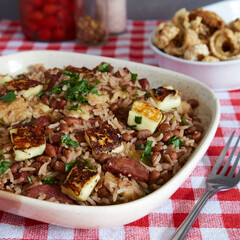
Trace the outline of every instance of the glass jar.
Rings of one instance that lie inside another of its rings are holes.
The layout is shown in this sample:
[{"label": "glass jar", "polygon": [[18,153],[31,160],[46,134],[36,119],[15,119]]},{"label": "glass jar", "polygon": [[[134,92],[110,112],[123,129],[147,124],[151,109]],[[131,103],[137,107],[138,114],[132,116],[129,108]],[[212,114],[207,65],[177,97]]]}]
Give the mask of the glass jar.
[{"label": "glass jar", "polygon": [[41,41],[55,41],[70,40],[75,38],[75,32],[74,9],[74,0],[19,0],[19,7],[20,11],[21,21],[22,30],[27,39]]},{"label": "glass jar", "polygon": [[75,13],[76,33],[76,37],[77,41],[80,45],[91,46],[102,45],[107,42],[108,38],[108,31],[107,8],[107,0],[75,0]]},{"label": "glass jar", "polygon": [[118,34],[122,33],[126,31],[126,22],[127,18],[126,5],[126,0],[108,0],[108,11],[109,33],[112,34]]}]

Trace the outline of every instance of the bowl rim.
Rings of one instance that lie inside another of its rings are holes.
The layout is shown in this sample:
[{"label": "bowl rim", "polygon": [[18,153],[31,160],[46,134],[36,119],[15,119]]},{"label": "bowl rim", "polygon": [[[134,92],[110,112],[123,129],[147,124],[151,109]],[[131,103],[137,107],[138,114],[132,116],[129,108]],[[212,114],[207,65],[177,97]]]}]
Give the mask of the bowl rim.
[{"label": "bowl rim", "polygon": [[152,38],[156,31],[156,27],[151,33],[148,39],[148,42],[151,48],[155,53],[160,55],[173,61],[178,62],[185,64],[193,65],[210,67],[215,66],[229,65],[236,64],[240,64],[240,59],[228,60],[216,62],[210,62],[194,61],[188,60],[171,55],[164,52],[155,46],[152,41]]},{"label": "bowl rim", "polygon": [[[142,198],[132,201],[125,203],[113,205],[94,206],[74,205],[61,204],[32,198],[25,196],[0,190],[0,197],[3,197],[5,199],[9,199],[16,202],[24,202],[30,205],[38,207],[49,207],[52,209],[59,209],[59,207],[64,210],[73,210],[73,211],[86,213],[91,209],[92,214],[95,210],[102,213],[106,210],[126,210],[129,208],[139,206],[143,206],[146,201],[148,202],[148,199],[156,198],[156,196],[160,196],[160,193],[166,191],[165,189],[172,185],[178,178],[180,181],[184,173],[187,174],[188,177],[195,168],[198,163],[205,154],[216,132],[220,118],[220,103],[216,95],[213,90],[206,85],[193,78],[183,74],[162,68],[150,65],[135,62],[131,62],[134,65],[139,66],[143,66],[148,69],[155,69],[158,71],[162,70],[163,71],[183,76],[188,81],[192,81],[196,84],[206,89],[212,97],[212,101],[213,101],[216,108],[211,120],[210,120],[208,129],[207,130],[208,134],[204,136],[202,140],[198,146],[198,150],[193,152],[191,155],[191,161],[188,160],[180,170],[165,184],[158,189]],[[126,65],[130,62],[128,61],[120,59],[115,59],[107,57],[71,52],[48,50],[38,50],[34,51],[24,51],[3,56],[0,57],[1,60],[3,58],[10,59],[15,56],[20,56],[23,54],[35,54],[36,58],[40,54],[46,54],[46,58],[48,53],[56,54],[56,56],[60,56],[61,54],[70,56],[74,55],[78,55],[87,56],[90,58],[96,58],[100,61],[112,61],[112,64],[118,64],[125,63]],[[184,178],[183,182],[185,182],[187,178]],[[171,194],[172,195],[180,186]],[[159,207],[162,204],[158,204]]]}]

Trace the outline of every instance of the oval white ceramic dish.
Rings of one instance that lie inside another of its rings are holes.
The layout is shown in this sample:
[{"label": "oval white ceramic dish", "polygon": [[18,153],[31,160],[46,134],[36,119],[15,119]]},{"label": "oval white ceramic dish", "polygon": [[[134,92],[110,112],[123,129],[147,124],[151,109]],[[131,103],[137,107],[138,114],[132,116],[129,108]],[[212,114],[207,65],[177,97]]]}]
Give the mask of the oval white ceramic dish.
[{"label": "oval white ceramic dish", "polygon": [[[154,30],[149,39],[149,43],[152,50],[153,50],[159,66],[164,68],[182,73],[195,78],[200,81],[204,83],[214,90],[217,91],[224,91],[235,90],[240,89],[240,59],[236,60],[223,61],[219,62],[203,62],[193,61],[187,60],[172,56],[163,52],[154,45],[151,40],[155,30]],[[204,9],[215,12],[220,16],[221,16],[226,23],[236,19],[238,17],[240,17],[240,1],[223,1],[213,4],[203,7]]]},{"label": "oval white ceramic dish", "polygon": [[218,100],[214,93],[206,86],[198,81],[184,75],[160,68],[131,62],[108,58],[67,52],[47,51],[28,51],[6,56],[0,57],[0,74],[8,73],[15,75],[29,70],[33,64],[43,63],[46,68],[59,67],[70,65],[79,67],[83,66],[92,68],[104,61],[110,63],[115,67],[128,67],[131,72],[138,73],[139,78],[146,77],[150,82],[151,86],[159,86],[163,84],[173,85],[176,88],[181,91],[184,98],[194,98],[199,100],[199,115],[202,119],[205,130],[204,136],[199,145],[185,165],[174,177],[158,190],[141,199],[124,204],[108,206],[89,206],[67,205],[43,201],[13,194],[8,192],[0,191],[0,210],[26,217],[45,222],[69,227],[84,228],[92,228],[109,227],[126,224],[136,220],[146,215],[158,207],[176,191],[191,173],[205,153],[209,146],[213,138],[217,128],[220,116],[220,108]]}]

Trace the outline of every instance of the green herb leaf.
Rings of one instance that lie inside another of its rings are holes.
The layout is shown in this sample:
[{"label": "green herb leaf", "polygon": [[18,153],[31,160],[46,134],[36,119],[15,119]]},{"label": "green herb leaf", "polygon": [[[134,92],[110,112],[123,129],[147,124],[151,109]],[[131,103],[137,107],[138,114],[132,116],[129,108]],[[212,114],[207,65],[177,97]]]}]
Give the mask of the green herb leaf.
[{"label": "green herb leaf", "polygon": [[135,116],[135,121],[137,124],[141,124],[142,122],[142,116]]},{"label": "green herb leaf", "polygon": [[72,111],[77,111],[79,106],[79,104],[74,104],[76,105],[73,105],[69,108],[68,109],[69,111],[74,110]]},{"label": "green herb leaf", "polygon": [[173,136],[173,137],[169,139],[167,143],[168,143],[168,145],[172,144],[176,146],[177,147],[179,147],[183,145],[183,144],[180,138],[176,136]]},{"label": "green herb leaf", "polygon": [[134,128],[138,125],[129,125],[130,128]]},{"label": "green herb leaf", "polygon": [[44,180],[45,185],[46,184],[53,185],[57,184],[57,180],[55,180],[51,177],[46,177]]},{"label": "green herb leaf", "polygon": [[93,168],[90,164],[88,160],[84,159],[83,159],[88,168],[88,169],[93,170]]},{"label": "green herb leaf", "polygon": [[21,78],[25,76],[24,74],[20,74],[16,76],[19,78]]},{"label": "green herb leaf", "polygon": [[124,88],[121,90],[126,93],[127,93],[127,90]]},{"label": "green herb leaf", "polygon": [[131,80],[134,84],[136,82],[138,74],[136,73],[131,73],[130,71],[131,76]]},{"label": "green herb leaf", "polygon": [[0,98],[1,99],[5,102],[11,102],[15,100],[17,95],[13,92],[15,91],[10,91],[1,97]]},{"label": "green herb leaf", "polygon": [[31,176],[27,176],[28,181],[31,185],[33,183],[31,178],[29,177]]},{"label": "green herb leaf", "polygon": [[40,98],[44,95],[45,95],[45,92],[40,92],[36,95]]},{"label": "green herb leaf", "polygon": [[62,73],[72,78],[78,78],[78,75],[76,73],[68,71],[69,70],[63,70]]},{"label": "green herb leaf", "polygon": [[61,142],[69,146],[71,146],[75,148],[79,146],[78,142],[73,140],[70,138],[70,134],[66,134],[62,136],[61,137]]},{"label": "green herb leaf", "polygon": [[137,94],[133,94],[135,95],[133,96],[135,100],[138,100],[138,96],[140,96],[136,93]]},{"label": "green herb leaf", "polygon": [[100,80],[96,79],[95,78],[95,83],[98,84],[100,83]]},{"label": "green herb leaf", "polygon": [[150,97],[150,94],[146,93],[144,95],[144,99],[146,99]]},{"label": "green herb leaf", "polygon": [[140,148],[142,150],[146,149],[145,148],[145,147],[139,144],[136,144],[136,146]]},{"label": "green herb leaf", "polygon": [[104,63],[106,64],[100,64],[98,68],[98,71],[103,72],[109,72],[110,66],[110,64],[108,63]]},{"label": "green herb leaf", "polygon": [[5,124],[7,123],[2,120],[0,120],[0,124],[5,125],[7,125]]},{"label": "green herb leaf", "polygon": [[65,163],[65,172],[68,172],[72,169],[76,162],[76,159],[75,161],[67,163]]},{"label": "green herb leaf", "polygon": [[4,159],[5,161],[5,157],[3,151],[4,150],[1,150],[1,154],[0,165],[0,177],[4,172],[5,174],[5,172],[9,167],[11,164],[11,162],[3,161]]},{"label": "green herb leaf", "polygon": [[188,123],[184,116],[181,116],[181,120],[183,124],[184,125],[188,125]]},{"label": "green herb leaf", "polygon": [[146,158],[146,163],[149,165],[151,162],[151,148],[153,141],[151,141],[147,140],[147,141],[144,152],[143,152],[140,160],[138,161],[143,161],[144,157]]},{"label": "green herb leaf", "polygon": [[58,94],[62,92],[62,88],[61,90],[60,85],[57,85],[51,90],[51,94]]}]

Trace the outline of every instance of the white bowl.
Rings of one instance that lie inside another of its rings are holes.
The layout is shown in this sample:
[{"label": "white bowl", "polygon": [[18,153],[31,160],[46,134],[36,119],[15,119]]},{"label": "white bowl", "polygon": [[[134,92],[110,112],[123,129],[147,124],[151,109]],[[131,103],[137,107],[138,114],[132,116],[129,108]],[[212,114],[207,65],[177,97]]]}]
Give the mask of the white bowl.
[{"label": "white bowl", "polygon": [[[236,60],[223,61],[219,62],[202,62],[186,60],[166,54],[155,46],[151,40],[155,30],[149,38],[149,42],[150,46],[154,52],[157,62],[159,66],[164,68],[182,73],[191,76],[204,83],[214,90],[217,91],[224,91],[240,89],[240,80],[239,76],[240,72],[240,59]],[[221,1],[221,2],[203,7],[203,9],[215,12],[220,16],[221,16],[226,23],[236,19],[238,17],[240,17],[240,1]]]},{"label": "white bowl", "polygon": [[43,63],[46,68],[59,67],[70,65],[81,67],[84,66],[92,68],[104,61],[110,63],[115,67],[122,67],[127,66],[131,72],[138,73],[139,78],[146,77],[152,86],[158,86],[164,84],[172,85],[182,92],[183,97],[199,99],[199,115],[202,119],[205,130],[204,136],[199,145],[185,165],[174,177],[158,190],[141,199],[124,204],[108,206],[89,206],[67,205],[43,201],[13,194],[8,192],[0,191],[0,210],[52,224],[78,228],[95,228],[116,226],[126,224],[136,220],[146,215],[158,207],[176,191],[191,173],[208,148],[213,138],[217,128],[220,117],[220,106],[217,98],[213,92],[205,85],[189,77],[157,67],[150,66],[137,63],[102,57],[74,53],[54,51],[29,51],[0,57],[0,73],[8,73],[16,75],[29,70],[29,67],[34,64]]}]

